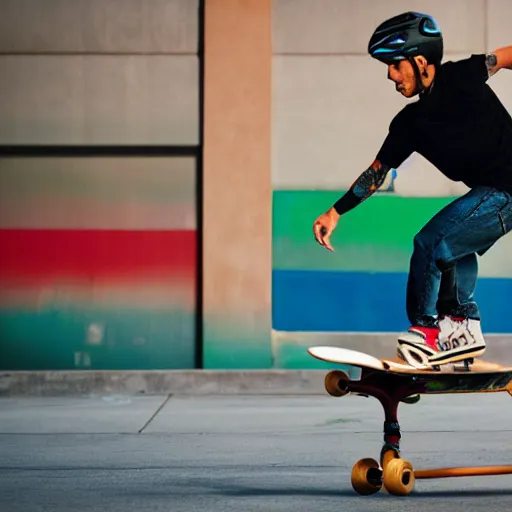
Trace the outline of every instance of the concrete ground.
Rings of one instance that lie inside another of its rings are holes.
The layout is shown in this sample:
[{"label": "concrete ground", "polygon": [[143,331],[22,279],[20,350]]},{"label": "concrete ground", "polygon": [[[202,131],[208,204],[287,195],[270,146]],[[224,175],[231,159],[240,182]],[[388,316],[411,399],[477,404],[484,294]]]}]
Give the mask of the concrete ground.
[{"label": "concrete ground", "polygon": [[[368,497],[357,496],[350,486],[350,472],[353,464],[362,457],[378,457],[381,445],[383,420],[379,403],[373,399],[351,396],[339,399],[320,394],[311,396],[164,396],[99,395],[82,397],[0,398],[0,508],[1,512],[138,511],[207,512],[228,511],[365,511],[464,512],[512,510],[512,476],[475,477],[417,481],[414,493],[406,497],[394,497],[384,492]],[[504,464],[512,464],[512,398],[501,394],[426,396],[416,405],[402,405],[400,411],[403,456],[419,468]]]}]

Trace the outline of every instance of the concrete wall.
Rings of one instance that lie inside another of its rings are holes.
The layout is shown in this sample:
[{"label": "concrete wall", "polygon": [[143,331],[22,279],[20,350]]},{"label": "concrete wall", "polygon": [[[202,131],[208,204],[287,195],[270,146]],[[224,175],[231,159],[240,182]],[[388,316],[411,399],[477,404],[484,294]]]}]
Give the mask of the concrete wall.
[{"label": "concrete wall", "polygon": [[[205,5],[204,125],[201,129],[198,0],[124,0],[121,7],[115,0],[5,0],[0,3],[0,152],[4,146],[116,146],[128,149],[134,146],[203,146],[203,333],[204,365],[209,368],[315,367],[304,347],[330,335],[343,344],[355,343],[354,332],[377,345],[405,324],[404,285],[414,232],[436,211],[465,188],[447,181],[419,156],[410,157],[388,188],[345,219],[333,239],[337,252],[329,254],[313,241],[311,225],[372,161],[388,129],[390,118],[406,103],[387,82],[385,68],[366,55],[367,38],[382,19],[407,9],[425,10],[438,17],[446,37],[446,59],[456,59],[509,44],[510,1],[504,0],[403,1],[357,0],[208,0]],[[0,252],[0,369],[95,368],[189,368],[195,365],[197,237],[196,158],[190,157],[123,156],[11,157],[0,160],[0,246],[9,248]],[[505,296],[511,293],[510,236],[501,241],[481,262],[482,280],[478,290],[487,331],[511,333]],[[504,71],[489,82],[511,110],[511,73]]]},{"label": "concrete wall", "polygon": [[195,144],[199,142],[198,124],[198,2],[194,0],[154,0],[150,3],[133,0],[126,0],[121,5],[114,0],[5,0],[0,3],[0,68],[3,78],[0,85],[0,144]]},{"label": "concrete wall", "polygon": [[[367,53],[368,40],[375,27],[387,17],[409,10],[429,12],[439,20],[445,38],[445,60],[455,60],[510,44],[508,22],[512,17],[512,3],[505,0],[455,0],[448,2],[440,0],[393,1],[363,0],[273,0],[273,136],[272,175],[274,188],[283,189],[314,188],[323,189],[344,189],[372,162],[386,135],[391,118],[409,101],[399,95],[387,79],[385,66],[370,58]],[[457,194],[467,189],[459,184],[451,183],[419,156],[413,156],[402,169],[396,184],[396,192],[409,196],[424,195],[432,196]],[[509,73],[504,70],[488,82],[512,111],[512,91]]]},{"label": "concrete wall", "polygon": [[[195,156],[122,156],[122,149],[137,146],[197,146],[199,142],[199,21],[197,0],[124,0],[4,0],[0,4],[0,146],[20,146],[19,156],[0,159],[0,369],[75,369],[193,368],[196,364],[197,200],[196,196],[197,168]],[[93,155],[93,146],[118,146],[115,154],[103,156],[23,156],[23,146],[64,147],[75,144]]]},{"label": "concrete wall", "polygon": [[[445,60],[456,60],[512,43],[509,27],[512,16],[512,2],[505,0],[417,0],[413,1],[345,0],[273,0],[273,107],[272,172],[273,196],[273,307],[274,351],[279,364],[306,365],[305,344],[322,343],[322,336],[336,331],[338,343],[353,347],[354,336],[398,331],[408,327],[405,315],[405,285],[414,234],[432,215],[449,201],[467,190],[464,185],[449,181],[421,156],[414,154],[401,166],[393,183],[388,180],[380,193],[342,219],[333,239],[336,251],[333,255],[315,243],[312,233],[312,223],[317,216],[331,206],[373,160],[386,135],[391,118],[409,101],[400,96],[388,80],[386,67],[367,55],[368,40],[375,27],[386,18],[410,10],[429,12],[439,20],[445,39]],[[512,235],[507,235],[480,262],[481,279],[476,293],[484,315],[484,332],[512,332],[503,298],[512,295]],[[488,81],[512,113],[512,72],[504,70]]]}]

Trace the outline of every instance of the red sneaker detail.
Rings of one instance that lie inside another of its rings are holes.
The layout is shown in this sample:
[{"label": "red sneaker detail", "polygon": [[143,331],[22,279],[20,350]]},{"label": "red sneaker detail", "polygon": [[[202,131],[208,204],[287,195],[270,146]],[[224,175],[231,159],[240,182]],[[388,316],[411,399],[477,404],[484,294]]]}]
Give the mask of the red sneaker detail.
[{"label": "red sneaker detail", "polygon": [[439,349],[438,344],[439,328],[429,328],[421,326],[411,326],[408,331],[416,333],[423,337],[425,341],[425,344],[434,350],[438,351]]}]

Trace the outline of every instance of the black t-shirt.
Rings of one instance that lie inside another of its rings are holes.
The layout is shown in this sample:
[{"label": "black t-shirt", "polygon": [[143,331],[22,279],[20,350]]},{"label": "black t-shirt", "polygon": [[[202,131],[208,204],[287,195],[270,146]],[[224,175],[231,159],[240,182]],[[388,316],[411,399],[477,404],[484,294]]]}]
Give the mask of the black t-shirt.
[{"label": "black t-shirt", "polygon": [[396,169],[414,152],[419,153],[450,179],[463,182],[470,188],[480,185],[493,187],[512,192],[512,118],[493,91],[486,82],[488,77],[485,55],[481,54],[460,61],[444,63],[437,72],[430,93],[421,95],[419,100],[404,107],[391,122],[389,132],[377,156],[378,161]]}]

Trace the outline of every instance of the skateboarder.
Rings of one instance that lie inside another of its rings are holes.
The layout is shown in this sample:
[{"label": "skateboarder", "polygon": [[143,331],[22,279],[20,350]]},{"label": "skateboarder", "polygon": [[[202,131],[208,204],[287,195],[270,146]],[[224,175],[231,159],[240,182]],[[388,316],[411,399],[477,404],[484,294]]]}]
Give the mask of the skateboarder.
[{"label": "skateboarder", "polygon": [[486,82],[490,77],[503,68],[512,69],[512,46],[495,50],[491,53],[473,55],[466,59],[442,64],[443,40],[438,24],[430,15],[408,12],[383,22],[371,37],[368,48],[370,55],[387,65],[387,78],[395,83],[396,90],[406,98],[418,96],[418,100],[406,105],[390,122],[389,131],[372,165],[358,177],[347,192],[325,213],[318,217],[313,226],[315,238],[322,246],[332,251],[330,239],[340,217],[370,197],[383,183],[389,170],[396,169],[414,152],[422,155],[451,180],[463,182],[470,190],[437,213],[415,236],[406,292],[406,308],[411,327],[398,338],[398,355],[410,364],[444,364],[482,355],[486,347],[481,329],[479,308],[473,299],[477,276],[477,255],[481,256],[500,238],[512,229],[512,118]]}]

